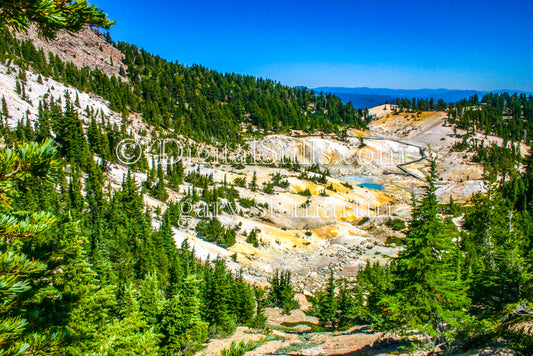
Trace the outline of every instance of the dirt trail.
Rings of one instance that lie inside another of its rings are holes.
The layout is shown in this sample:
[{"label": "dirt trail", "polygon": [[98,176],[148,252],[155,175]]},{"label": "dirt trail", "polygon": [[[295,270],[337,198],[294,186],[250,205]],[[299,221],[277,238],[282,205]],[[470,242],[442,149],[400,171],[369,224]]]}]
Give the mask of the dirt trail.
[{"label": "dirt trail", "polygon": [[289,315],[282,314],[280,308],[270,308],[266,310],[268,331],[262,330],[253,330],[247,327],[239,327],[231,337],[223,339],[212,339],[203,350],[196,354],[200,356],[218,356],[223,349],[230,347],[232,341],[238,342],[252,340],[256,341],[268,335],[274,340],[266,342],[254,350],[246,353],[247,356],[285,355],[313,356],[340,355],[389,355],[393,353],[399,356],[398,349],[399,343],[395,340],[385,338],[381,340],[383,334],[374,332],[367,326],[355,326],[348,330],[340,332],[321,332],[312,330],[318,328],[319,320],[315,317],[309,316],[301,309],[295,310]]}]

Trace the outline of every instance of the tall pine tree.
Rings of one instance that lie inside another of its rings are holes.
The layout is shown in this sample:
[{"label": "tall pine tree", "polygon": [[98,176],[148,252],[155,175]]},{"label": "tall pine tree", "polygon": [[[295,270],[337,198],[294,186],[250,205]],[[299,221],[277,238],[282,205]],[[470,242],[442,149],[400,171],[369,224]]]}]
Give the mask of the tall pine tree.
[{"label": "tall pine tree", "polygon": [[417,334],[424,338],[423,347],[439,348],[451,343],[468,318],[466,311],[470,302],[467,296],[467,284],[462,278],[460,267],[461,263],[456,229],[452,222],[439,217],[438,202],[435,192],[436,162],[432,161],[431,174],[428,178],[423,197],[419,202],[415,202],[411,223],[406,236],[405,247],[392,262],[394,285],[392,293],[381,301],[383,312],[382,329],[406,336]]}]

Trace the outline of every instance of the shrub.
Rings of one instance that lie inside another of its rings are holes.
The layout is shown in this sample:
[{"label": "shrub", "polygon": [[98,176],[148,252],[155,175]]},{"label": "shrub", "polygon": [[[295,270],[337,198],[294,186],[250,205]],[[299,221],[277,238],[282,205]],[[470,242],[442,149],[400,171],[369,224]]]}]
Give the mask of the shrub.
[{"label": "shrub", "polygon": [[404,221],[400,219],[396,218],[394,219],[389,219],[391,220],[387,221],[386,226],[387,226],[396,231],[400,231],[405,229],[406,227],[405,221]]},{"label": "shrub", "polygon": [[313,195],[312,194],[310,190],[308,189],[310,188],[306,188],[305,190],[298,193],[299,194],[303,196],[309,197]]}]

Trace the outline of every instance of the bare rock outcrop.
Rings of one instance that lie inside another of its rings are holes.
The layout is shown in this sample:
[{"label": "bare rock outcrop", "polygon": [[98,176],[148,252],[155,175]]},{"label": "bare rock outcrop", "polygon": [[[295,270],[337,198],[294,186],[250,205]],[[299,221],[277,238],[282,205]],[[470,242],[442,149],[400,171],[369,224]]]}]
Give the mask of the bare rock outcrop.
[{"label": "bare rock outcrop", "polygon": [[110,76],[119,76],[119,71],[121,66],[126,67],[122,62],[124,55],[112,44],[108,42],[103,34],[95,29],[87,27],[78,33],[71,33],[63,30],[58,32],[57,37],[52,41],[47,40],[39,36],[35,26],[31,26],[26,33],[15,33],[16,37],[22,40],[30,39],[37,48],[43,49],[46,55],[49,53],[56,55],[64,62],[71,62],[80,68],[87,67],[100,70]]}]

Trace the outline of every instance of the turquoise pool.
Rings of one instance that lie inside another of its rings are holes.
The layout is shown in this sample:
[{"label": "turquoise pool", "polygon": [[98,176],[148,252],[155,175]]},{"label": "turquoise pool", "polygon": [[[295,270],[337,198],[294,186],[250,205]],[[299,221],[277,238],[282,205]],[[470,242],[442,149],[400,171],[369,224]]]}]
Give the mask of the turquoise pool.
[{"label": "turquoise pool", "polygon": [[369,189],[378,190],[380,191],[384,189],[385,188],[381,185],[373,183],[362,183],[357,185],[360,187],[367,188]]},{"label": "turquoise pool", "polygon": [[380,191],[385,189],[382,185],[375,183],[374,178],[370,176],[345,176],[347,177],[343,177],[343,180],[352,182],[356,182],[359,187],[361,187],[375,190],[379,190]]}]

